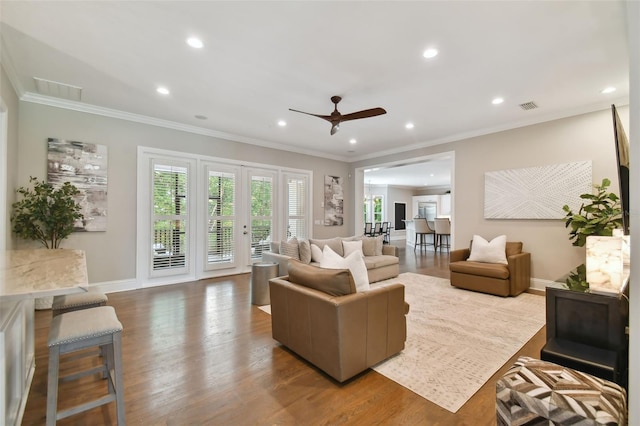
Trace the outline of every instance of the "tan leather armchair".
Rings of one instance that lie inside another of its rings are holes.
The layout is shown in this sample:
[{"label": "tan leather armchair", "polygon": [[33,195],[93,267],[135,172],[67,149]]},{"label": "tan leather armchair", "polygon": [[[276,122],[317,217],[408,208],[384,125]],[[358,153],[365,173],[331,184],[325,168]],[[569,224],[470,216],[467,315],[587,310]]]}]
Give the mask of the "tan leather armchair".
[{"label": "tan leather armchair", "polygon": [[288,265],[289,275],[270,280],[271,313],[273,338],[325,372],[339,382],[343,382],[404,349],[406,337],[406,316],[409,307],[404,300],[404,284],[377,285],[364,292],[356,292],[351,273],[347,270],[331,270],[304,264],[291,260]]},{"label": "tan leather armchair", "polygon": [[530,270],[531,254],[522,251],[523,242],[506,242],[506,256],[508,265],[493,263],[474,262],[465,260],[470,256],[470,249],[455,250],[450,252],[450,281],[452,286],[502,296],[516,296],[530,288]]}]

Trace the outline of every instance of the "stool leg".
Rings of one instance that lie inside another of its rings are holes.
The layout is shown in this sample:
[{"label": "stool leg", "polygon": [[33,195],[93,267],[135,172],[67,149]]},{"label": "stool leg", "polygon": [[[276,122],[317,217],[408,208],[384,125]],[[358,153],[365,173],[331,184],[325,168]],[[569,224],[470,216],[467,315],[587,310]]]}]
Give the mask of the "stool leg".
[{"label": "stool leg", "polygon": [[116,393],[116,404],[118,424],[120,426],[125,426],[125,420],[124,395],[122,364],[121,341],[121,332],[115,332],[113,338],[113,352],[112,352],[114,364],[114,370]]},{"label": "stool leg", "polygon": [[103,368],[104,366],[103,378],[107,378],[108,392],[111,394],[115,393],[114,385],[114,381],[113,377],[111,373],[114,368],[113,343],[109,343],[111,344],[101,346],[101,351],[103,354]]},{"label": "stool leg", "polygon": [[49,348],[49,359],[48,376],[47,397],[46,422],[46,426],[55,426],[56,422],[57,412],[58,382],[59,363],[60,351],[59,345]]}]

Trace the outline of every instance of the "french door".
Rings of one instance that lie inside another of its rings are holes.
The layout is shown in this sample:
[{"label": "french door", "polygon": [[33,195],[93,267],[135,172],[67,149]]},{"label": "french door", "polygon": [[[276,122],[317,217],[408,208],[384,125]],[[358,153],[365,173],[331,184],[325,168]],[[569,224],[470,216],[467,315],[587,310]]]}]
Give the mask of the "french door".
[{"label": "french door", "polygon": [[269,249],[274,230],[274,213],[276,172],[263,169],[248,168],[220,163],[210,163],[205,166],[205,174],[207,193],[207,237],[205,243],[205,270],[212,270],[234,268],[244,273],[253,262],[260,260],[263,252]]},{"label": "french door", "polygon": [[249,272],[252,263],[260,260],[263,252],[270,249],[270,243],[291,237],[308,238],[310,231],[311,172],[252,164],[244,165],[235,162],[144,147],[140,147],[138,154],[137,241],[137,279],[145,286],[174,283],[226,274]]}]

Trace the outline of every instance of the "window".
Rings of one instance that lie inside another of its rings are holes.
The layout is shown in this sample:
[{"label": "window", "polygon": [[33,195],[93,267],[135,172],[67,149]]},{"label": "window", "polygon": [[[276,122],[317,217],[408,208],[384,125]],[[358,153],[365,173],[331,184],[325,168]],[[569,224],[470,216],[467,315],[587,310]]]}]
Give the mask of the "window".
[{"label": "window", "polygon": [[152,271],[158,271],[178,269],[186,269],[187,261],[188,209],[187,189],[188,185],[188,167],[154,162],[153,167],[152,197],[153,195],[152,239],[151,244],[153,249],[152,262]]},{"label": "window", "polygon": [[237,219],[236,214],[236,173],[232,171],[222,171],[209,169],[207,176],[208,192],[207,211],[208,215],[207,228],[207,253],[206,262],[208,266],[215,265],[233,265],[236,257],[235,248],[235,239]]},{"label": "window", "polygon": [[375,223],[384,221],[384,197],[381,195],[371,195],[365,196],[363,212],[364,212],[364,222],[370,222]]},{"label": "window", "polygon": [[294,237],[299,239],[308,238],[308,200],[307,196],[308,186],[308,176],[294,175],[286,174],[285,181],[287,198],[286,203],[287,208],[286,217],[287,225],[286,223],[287,239]]},{"label": "window", "polygon": [[274,178],[267,173],[251,170],[249,172],[251,185],[250,190],[251,206],[250,211],[251,231],[251,259],[256,260],[262,258],[262,252],[269,250],[273,226],[273,214]]}]

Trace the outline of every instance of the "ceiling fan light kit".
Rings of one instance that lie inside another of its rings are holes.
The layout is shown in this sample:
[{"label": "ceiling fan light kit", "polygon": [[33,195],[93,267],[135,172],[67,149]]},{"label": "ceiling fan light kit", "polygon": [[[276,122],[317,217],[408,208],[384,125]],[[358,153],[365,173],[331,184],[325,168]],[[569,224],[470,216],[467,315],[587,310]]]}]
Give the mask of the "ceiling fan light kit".
[{"label": "ceiling fan light kit", "polygon": [[293,109],[290,108],[290,111],[301,113],[317,117],[326,120],[332,124],[330,134],[333,135],[339,131],[341,122],[372,117],[380,115],[386,114],[386,110],[380,107],[360,111],[342,115],[337,109],[337,104],[343,99],[339,96],[332,96],[330,101],[334,103],[334,111],[329,115],[315,114]]}]

